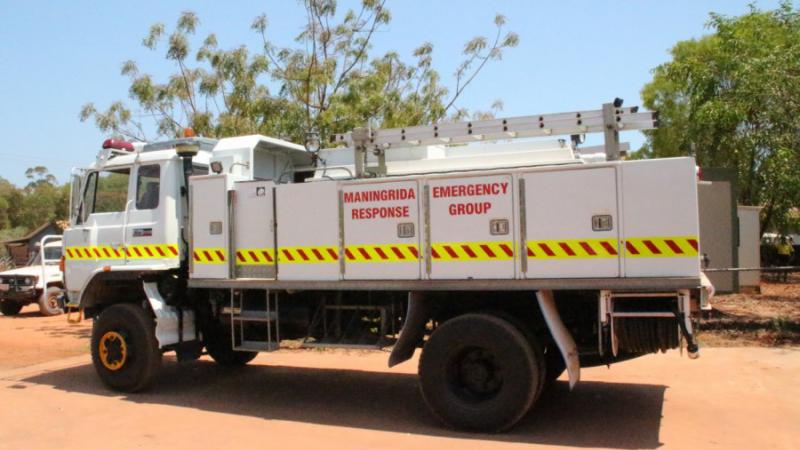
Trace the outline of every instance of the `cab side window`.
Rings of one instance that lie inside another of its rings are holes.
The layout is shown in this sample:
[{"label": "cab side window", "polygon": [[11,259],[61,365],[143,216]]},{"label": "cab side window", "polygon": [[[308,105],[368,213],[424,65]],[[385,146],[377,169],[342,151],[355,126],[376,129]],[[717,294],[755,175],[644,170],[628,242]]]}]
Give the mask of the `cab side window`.
[{"label": "cab side window", "polygon": [[86,195],[93,195],[91,206],[87,209],[93,213],[123,212],[125,208],[128,196],[128,191],[130,172],[129,168],[97,172],[91,175],[94,179],[88,183]]},{"label": "cab side window", "polygon": [[139,167],[137,173],[137,177],[136,210],[143,210],[156,209],[159,204],[160,178],[160,166],[156,164],[154,165],[144,165]]}]

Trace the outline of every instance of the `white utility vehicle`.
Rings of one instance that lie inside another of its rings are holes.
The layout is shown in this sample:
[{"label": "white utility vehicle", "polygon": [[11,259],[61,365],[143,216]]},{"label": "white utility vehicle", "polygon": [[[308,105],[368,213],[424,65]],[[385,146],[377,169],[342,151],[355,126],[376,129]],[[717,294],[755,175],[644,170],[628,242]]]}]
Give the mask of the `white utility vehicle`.
[{"label": "white utility vehicle", "polygon": [[26,267],[12,269],[0,273],[0,311],[3,315],[10,316],[18,314],[23,307],[32,303],[38,303],[41,314],[50,316],[63,313],[62,297],[63,291],[62,273],[59,267],[62,255],[62,245],[61,236],[51,235],[43,238],[39,244],[39,250]]},{"label": "white utility vehicle", "polygon": [[[180,361],[199,357],[204,349],[220,365],[244,365],[262,351],[276,351],[284,340],[302,340],[304,347],[392,347],[389,366],[408,360],[420,347],[419,381],[425,402],[441,421],[462,429],[496,431],[510,428],[530,409],[545,387],[567,369],[571,387],[578,381],[580,367],[603,365],[687,344],[690,357],[698,355],[689,313],[707,301],[700,265],[696,167],[693,158],[620,161],[619,131],[655,128],[656,114],[624,107],[619,99],[598,110],[382,130],[359,129],[335,137],[333,148],[319,150],[319,138],[311,132],[306,147],[256,134],[215,140],[195,137],[145,144],[106,140],[95,164],[74,174],[70,227],[65,232],[65,279],[70,305],[94,320],[91,347],[96,373],[112,389],[137,392],[155,380],[163,352],[175,351]],[[585,133],[603,133],[605,145],[594,149],[577,147]],[[570,136],[569,140],[534,141],[530,137]]]}]

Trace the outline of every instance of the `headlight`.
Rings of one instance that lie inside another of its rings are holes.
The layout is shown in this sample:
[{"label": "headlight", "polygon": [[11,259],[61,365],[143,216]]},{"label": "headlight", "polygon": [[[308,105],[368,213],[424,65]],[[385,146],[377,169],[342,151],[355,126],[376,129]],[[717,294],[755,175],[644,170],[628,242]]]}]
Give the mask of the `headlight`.
[{"label": "headlight", "polygon": [[26,285],[31,285],[35,283],[31,277],[26,277],[25,279],[24,277],[23,284]]},{"label": "headlight", "polygon": [[7,282],[2,278],[0,278],[0,284],[4,284]]}]

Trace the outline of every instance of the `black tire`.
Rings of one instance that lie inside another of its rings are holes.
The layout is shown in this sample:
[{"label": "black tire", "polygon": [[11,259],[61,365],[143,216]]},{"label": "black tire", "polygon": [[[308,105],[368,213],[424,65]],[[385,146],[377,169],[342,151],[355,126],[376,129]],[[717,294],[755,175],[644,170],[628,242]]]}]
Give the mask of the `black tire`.
[{"label": "black tire", "polygon": [[451,427],[472,431],[497,432],[510,428],[524,416],[532,405],[539,389],[541,373],[534,350],[524,334],[509,322],[498,317],[486,314],[466,314],[445,322],[436,329],[424,346],[419,365],[420,386],[424,400],[435,416]]},{"label": "black tire", "polygon": [[52,285],[40,296],[38,302],[40,313],[44,316],[53,316],[63,314],[64,311],[59,299],[62,293],[61,289]]},{"label": "black tire", "polygon": [[161,366],[162,356],[155,334],[155,322],[151,315],[140,306],[132,304],[117,304],[106,308],[94,322],[92,331],[91,350],[94,367],[101,380],[109,387],[115,390],[127,392],[137,392],[149,387],[154,381]]},{"label": "black tire", "polygon": [[232,367],[244,366],[255,358],[259,352],[243,351],[237,351],[232,348],[231,332],[230,328],[225,327],[219,324],[215,324],[208,327],[204,330],[204,342],[206,349],[213,360],[221,366]]},{"label": "black tire", "polygon": [[545,361],[545,354],[543,349],[531,328],[526,325],[524,321],[505,311],[487,311],[486,314],[494,315],[514,325],[525,337],[530,345],[533,352],[539,374],[536,393],[531,408],[537,401],[546,387],[547,376],[549,376],[548,367]]},{"label": "black tire", "polygon": [[24,306],[20,303],[8,300],[2,300],[0,303],[0,311],[3,315],[8,316],[12,316],[16,315],[20,312],[23,307]]}]

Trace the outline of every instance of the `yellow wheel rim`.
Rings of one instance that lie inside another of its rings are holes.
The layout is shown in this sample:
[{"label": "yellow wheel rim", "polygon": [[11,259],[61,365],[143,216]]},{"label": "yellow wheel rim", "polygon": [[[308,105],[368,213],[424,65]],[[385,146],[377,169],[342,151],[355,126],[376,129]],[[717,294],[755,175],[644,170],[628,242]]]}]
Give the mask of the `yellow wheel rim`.
[{"label": "yellow wheel rim", "polygon": [[128,354],[127,347],[125,340],[121,334],[115,331],[107,331],[101,338],[99,344],[99,353],[100,359],[104,367],[109,370],[114,371],[121,369],[124,365],[127,359]]}]

